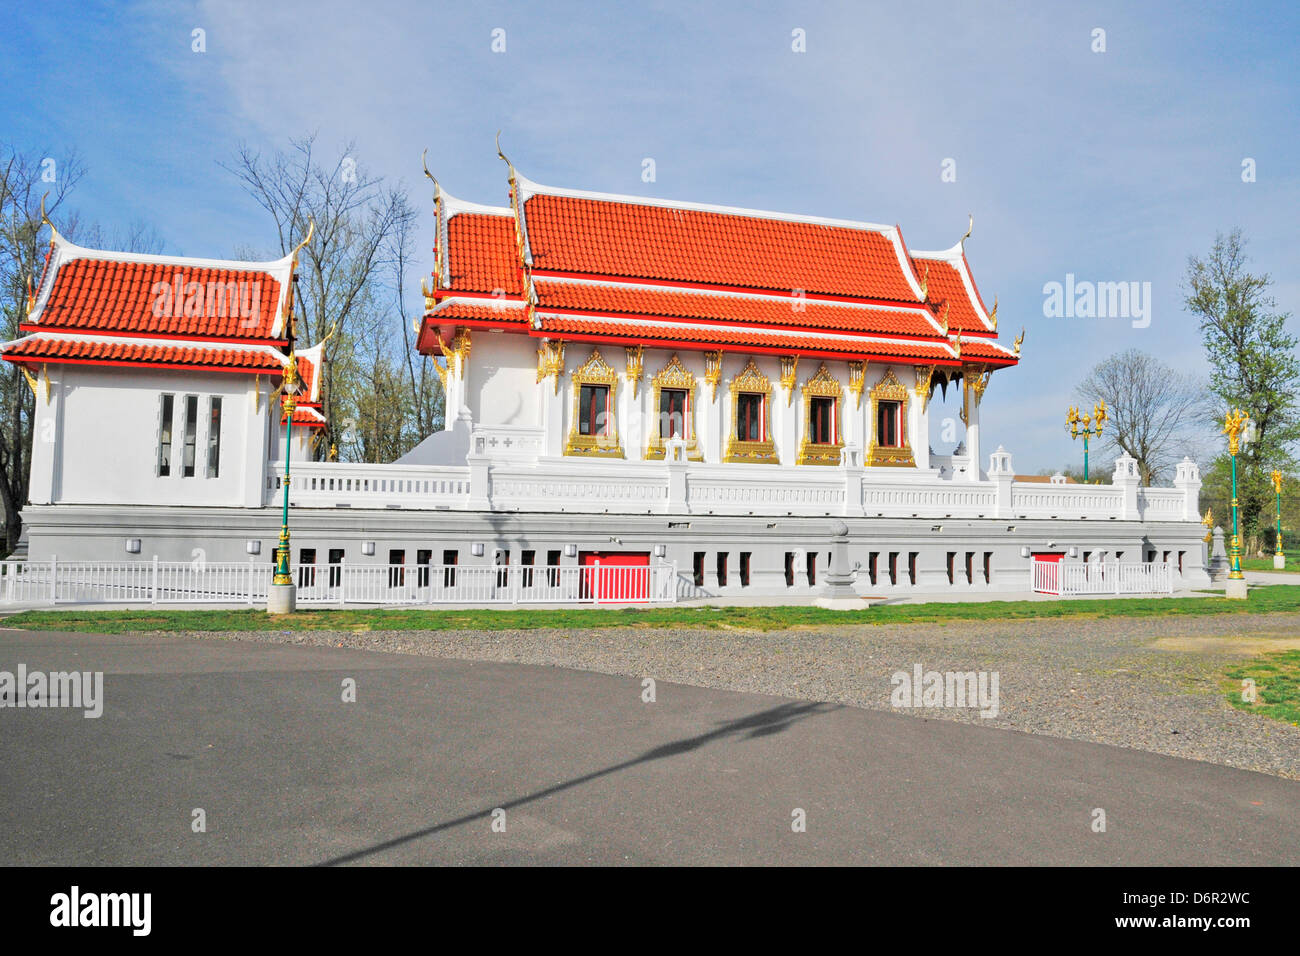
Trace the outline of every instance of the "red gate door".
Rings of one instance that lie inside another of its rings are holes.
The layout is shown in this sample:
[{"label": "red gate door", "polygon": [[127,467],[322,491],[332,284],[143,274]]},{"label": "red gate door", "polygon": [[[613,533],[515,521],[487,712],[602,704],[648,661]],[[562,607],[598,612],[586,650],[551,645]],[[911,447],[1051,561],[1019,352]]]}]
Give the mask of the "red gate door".
[{"label": "red gate door", "polygon": [[588,599],[592,598],[601,603],[621,603],[644,602],[649,600],[650,552],[605,552],[587,551],[579,554],[579,563],[583,569],[579,596]]}]

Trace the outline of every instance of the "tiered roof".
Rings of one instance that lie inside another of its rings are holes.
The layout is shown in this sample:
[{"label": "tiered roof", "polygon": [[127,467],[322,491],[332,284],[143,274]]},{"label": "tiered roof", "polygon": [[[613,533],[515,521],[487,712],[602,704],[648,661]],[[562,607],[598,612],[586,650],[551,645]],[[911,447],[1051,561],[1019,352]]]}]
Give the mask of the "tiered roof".
[{"label": "tiered roof", "polygon": [[459,327],[497,329],[536,337],[633,345],[667,343],[682,349],[714,349],[957,366],[974,361],[991,368],[1017,364],[1018,352],[997,342],[996,313],[985,306],[971,276],[962,243],[942,252],[910,253],[897,226],[545,187],[511,169],[508,208],[465,203],[438,189],[435,281],[417,348],[434,355]]},{"label": "tiered roof", "polygon": [[[290,348],[288,321],[292,307],[293,254],[266,263],[152,255],[91,249],[72,243],[53,230],[42,277],[30,296],[28,317],[20,324],[21,338],[0,345],[0,357],[21,365],[67,364],[279,375]],[[320,420],[303,424],[325,424],[319,412],[320,347],[296,354],[303,385],[305,414]]]}]

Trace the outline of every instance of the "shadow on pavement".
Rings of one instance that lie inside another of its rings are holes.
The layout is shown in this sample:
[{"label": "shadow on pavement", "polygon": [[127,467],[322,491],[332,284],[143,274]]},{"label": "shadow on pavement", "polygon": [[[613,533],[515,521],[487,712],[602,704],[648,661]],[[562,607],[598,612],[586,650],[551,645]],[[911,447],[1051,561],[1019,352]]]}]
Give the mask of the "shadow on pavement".
[{"label": "shadow on pavement", "polygon": [[723,722],[715,730],[653,748],[635,757],[503,803],[496,803],[486,808],[379,843],[369,847],[322,861],[316,866],[329,866],[346,864],[489,816],[494,809],[510,810],[643,763],[672,757],[695,750],[709,743],[730,738],[749,740],[778,734],[799,720],[841,709],[842,705],[809,702],[782,704],[739,719]]}]

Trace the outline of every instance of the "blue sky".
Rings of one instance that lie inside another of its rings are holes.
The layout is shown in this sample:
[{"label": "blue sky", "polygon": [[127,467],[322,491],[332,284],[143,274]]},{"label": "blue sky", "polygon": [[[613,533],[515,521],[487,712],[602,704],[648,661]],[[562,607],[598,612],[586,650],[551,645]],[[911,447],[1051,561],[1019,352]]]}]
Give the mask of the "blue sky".
[{"label": "blue sky", "polygon": [[[985,451],[1004,443],[1021,472],[1082,460],[1061,425],[1079,377],[1112,352],[1136,346],[1188,371],[1205,371],[1196,322],[1182,311],[1179,287],[1189,253],[1207,253],[1216,231],[1240,226],[1249,238],[1254,268],[1272,273],[1280,309],[1300,313],[1300,247],[1295,238],[1300,195],[1300,5],[945,3],[737,4],[371,3],[41,3],[11,8],[0,81],[22,96],[6,98],[0,140],[55,158],[75,147],[89,169],[72,200],[85,218],[108,226],[137,219],[155,225],[171,253],[230,256],[237,246],[272,247],[272,225],[221,166],[243,142],[268,151],[312,130],[331,152],[353,139],[359,164],[407,184],[426,221],[420,249],[431,246],[429,188],[419,169],[421,150],[449,192],[476,201],[504,203],[504,168],[493,152],[495,131],[523,174],[547,184],[900,224],[911,249],[945,249],[976,219],[967,252],[985,300],[998,296],[1003,331],[1028,327],[1022,367],[994,375],[983,409]],[[1151,282],[1151,324],[1139,330],[1124,318],[1045,318],[1043,286],[1069,273],[1081,280]],[[655,159],[656,182],[641,182],[642,159]],[[206,53],[191,52],[191,33],[206,31]],[[794,29],[806,31],[806,53],[791,50]],[[956,161],[956,182],[941,181],[944,159]],[[505,53],[490,50],[496,28],[505,29]],[[1242,161],[1256,163],[1256,182],[1242,182]],[[1096,28],[1105,30],[1106,51],[1092,52]]]}]

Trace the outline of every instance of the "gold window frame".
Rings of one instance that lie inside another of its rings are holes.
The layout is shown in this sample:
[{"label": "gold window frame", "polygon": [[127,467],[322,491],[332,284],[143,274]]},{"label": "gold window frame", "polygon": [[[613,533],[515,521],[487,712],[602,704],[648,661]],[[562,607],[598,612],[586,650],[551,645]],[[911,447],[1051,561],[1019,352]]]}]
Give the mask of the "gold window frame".
[{"label": "gold window frame", "polygon": [[[731,427],[724,461],[780,464],[772,434],[771,409],[772,386],[770,381],[758,368],[751,357],[742,371],[731,383]],[[758,394],[762,396],[763,420],[765,439],[757,441],[739,440],[738,435],[738,396],[743,393]]]},{"label": "gold window frame", "polygon": [[[594,348],[588,360],[572,373],[573,387],[573,409],[571,423],[564,455],[592,458],[624,458],[617,427],[617,390],[619,373],[604,360],[598,348]],[[583,385],[608,386],[607,414],[608,418],[607,435],[582,435],[578,432],[581,392]]]},{"label": "gold window frame", "polygon": [[[823,361],[816,373],[806,381],[803,387],[803,430],[797,463],[801,465],[839,465],[842,459],[843,439],[843,386],[830,372]],[[811,438],[811,402],[814,397],[829,397],[835,402],[833,412],[835,424],[836,440],[832,443],[812,443]]]},{"label": "gold window frame", "polygon": [[[868,422],[869,445],[866,460],[867,466],[915,467],[915,460],[907,428],[909,395],[905,386],[899,381],[890,367],[870,391],[870,416]],[[900,403],[899,418],[900,445],[895,447],[877,445],[878,419],[878,409],[880,401],[896,401]]]},{"label": "gold window frame", "polygon": [[702,461],[703,457],[699,446],[695,420],[696,410],[696,389],[697,381],[693,373],[683,365],[677,353],[673,353],[668,363],[652,378],[651,433],[645,455],[646,460],[662,460],[666,453],[664,441],[660,433],[659,410],[662,390],[667,388],[687,391],[690,408],[689,418],[683,422],[684,431],[690,436],[686,440],[686,453],[689,460]]}]

